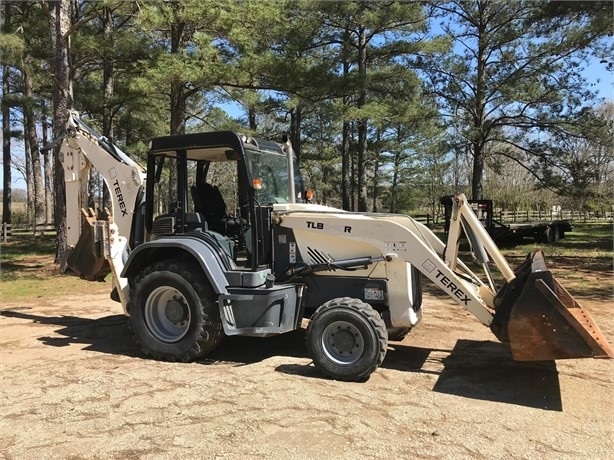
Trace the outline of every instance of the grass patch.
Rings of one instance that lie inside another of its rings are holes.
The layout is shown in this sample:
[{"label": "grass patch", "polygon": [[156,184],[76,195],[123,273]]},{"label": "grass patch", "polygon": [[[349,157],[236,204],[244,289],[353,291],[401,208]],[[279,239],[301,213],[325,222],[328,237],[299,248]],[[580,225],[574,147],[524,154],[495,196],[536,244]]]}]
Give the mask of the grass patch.
[{"label": "grass patch", "polygon": [[4,263],[0,275],[0,295],[3,305],[8,305],[12,301],[28,299],[51,299],[55,297],[93,292],[97,292],[101,289],[111,291],[111,284],[105,283],[98,286],[74,276],[61,274],[53,262],[53,257],[38,259],[38,263],[20,264],[11,265],[11,270],[6,270]]},{"label": "grass patch", "polygon": [[51,235],[47,235],[35,238],[33,237],[31,232],[22,234],[13,234],[11,241],[4,243],[0,246],[0,262],[4,263],[12,260],[25,258],[33,256],[50,255],[55,254],[56,242],[55,236]]},{"label": "grass patch", "polygon": [[56,244],[55,235],[34,238],[30,235],[14,235],[11,241],[1,246],[0,255],[0,295],[3,305],[8,304],[11,300],[45,298],[70,294],[87,292],[102,289],[111,291],[110,283],[94,283],[83,280],[77,277],[60,273],[58,265],[54,263]]},{"label": "grass patch", "polygon": [[532,251],[542,249],[548,257],[584,258],[611,259],[614,257],[614,228],[612,223],[574,223],[574,231],[565,234],[565,238],[554,244],[548,245],[540,243],[534,243],[527,239],[525,243],[509,248],[502,248],[502,253],[507,256],[518,256],[525,255]]}]

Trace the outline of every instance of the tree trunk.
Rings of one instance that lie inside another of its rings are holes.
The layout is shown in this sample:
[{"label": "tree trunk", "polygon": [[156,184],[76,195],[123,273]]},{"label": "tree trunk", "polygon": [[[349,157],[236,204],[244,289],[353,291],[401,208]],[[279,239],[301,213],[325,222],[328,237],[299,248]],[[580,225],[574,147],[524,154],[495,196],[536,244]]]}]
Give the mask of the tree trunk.
[{"label": "tree trunk", "polygon": [[[3,151],[2,155],[3,163],[3,208],[2,219],[3,223],[12,223],[12,203],[11,197],[12,193],[11,158],[11,144],[10,140],[11,136],[10,113],[9,106],[7,100],[7,96],[10,92],[9,80],[10,76],[10,67],[5,64],[2,66],[3,72],[3,77],[2,84],[3,88],[2,117],[3,121],[2,125],[3,143],[2,147]],[[10,3],[4,3],[4,23],[3,31],[8,32],[10,17]]]},{"label": "tree trunk", "polygon": [[[170,90],[170,135],[185,134],[185,125],[186,97],[184,93],[184,82],[172,82]],[[177,54],[181,47],[184,28],[186,24],[180,23],[171,24],[171,54]],[[177,191],[177,175],[176,162],[171,162],[169,178],[169,204],[178,200]]]},{"label": "tree trunk", "polygon": [[[351,210],[351,205],[350,190],[351,186],[350,163],[350,134],[351,136],[350,123],[348,120],[344,120],[342,128],[341,158],[342,162],[341,193],[342,197],[342,209],[347,210]],[[350,33],[347,28],[344,32],[342,57],[343,59],[343,80],[347,79],[350,71],[349,54],[349,47]],[[344,108],[349,105],[349,98],[344,96],[343,101]]]},{"label": "tree trunk", "polygon": [[[108,48],[109,44],[113,47],[112,43],[113,35],[112,22],[113,18],[111,9],[107,6],[103,7],[102,25],[104,41],[104,46],[102,59],[103,79],[101,84],[103,93],[102,128],[102,135],[112,141],[114,137],[113,122],[113,107],[114,83],[115,83],[112,53]],[[93,209],[98,208],[111,208],[111,200],[109,191],[99,171],[94,168],[90,170],[90,177],[88,183],[88,207]]]},{"label": "tree trunk", "polygon": [[[53,135],[55,139],[64,132],[69,110],[73,107],[73,84],[70,71],[70,38],[68,34],[71,24],[70,10],[71,6],[70,0],[62,0],[58,1],[49,1],[51,38],[53,50],[52,68],[53,73]],[[55,164],[54,185],[55,194],[54,199],[54,220],[57,231],[56,263],[62,262],[66,252],[67,239],[66,228],[66,215],[64,171],[60,159],[60,150],[58,145],[54,153]]]},{"label": "tree trunk", "polygon": [[[367,195],[366,172],[367,133],[368,125],[368,119],[364,117],[358,120],[357,173],[358,205],[358,212],[367,212]],[[364,26],[360,26],[358,30],[359,31],[358,42],[358,71],[360,86],[357,104],[359,109],[366,105],[366,83],[367,61],[367,53],[366,30]]]},{"label": "tree trunk", "polygon": [[393,166],[393,174],[390,192],[391,193],[390,202],[390,207],[389,211],[392,213],[398,212],[398,184],[399,180],[400,158],[400,152],[396,152],[395,154]]},{"label": "tree trunk", "polygon": [[96,195],[97,183],[99,179],[99,175],[97,171],[92,167],[89,172],[89,176],[87,186],[87,207],[92,209],[96,209]]},{"label": "tree trunk", "polygon": [[[351,147],[349,156],[350,166],[350,178],[351,176],[350,185],[350,211],[356,211],[356,183],[355,178],[357,177],[356,172],[356,168],[355,159],[356,161],[355,149]],[[354,130],[352,128],[352,133]]]},{"label": "tree trunk", "polygon": [[379,183],[378,185],[379,177],[379,172],[380,162],[377,158],[375,161],[373,173],[374,174],[373,178],[373,182],[372,205],[372,212],[378,212],[378,202],[377,204],[378,197]]},{"label": "tree trunk", "polygon": [[110,7],[104,7],[103,12],[104,16],[103,21],[103,34],[105,42],[105,50],[103,56],[103,79],[102,84],[104,105],[103,106],[103,118],[102,123],[103,135],[112,140],[114,136],[113,125],[113,101],[115,77],[115,71],[113,63],[113,51],[108,49],[109,42],[113,49],[112,41],[113,37],[112,20],[112,13]]},{"label": "tree trunk", "polygon": [[342,143],[341,147],[342,163],[342,176],[341,180],[342,198],[342,208],[345,210],[351,210],[351,204],[350,191],[351,187],[350,176],[351,178],[350,169],[350,121],[344,121],[342,128]]},{"label": "tree trunk", "polygon": [[257,121],[256,116],[257,116],[255,108],[250,104],[248,108],[248,123],[250,130],[255,131],[257,130]]},{"label": "tree trunk", "polygon": [[301,138],[302,110],[300,105],[291,110],[290,115],[291,119],[290,128],[290,139],[297,161],[300,165],[301,155]]},{"label": "tree trunk", "polygon": [[473,157],[472,179],[471,190],[472,199],[482,199],[482,195],[483,187],[482,182],[484,167],[484,139],[486,139],[486,122],[485,118],[486,98],[486,78],[487,38],[486,34],[488,1],[478,1],[479,15],[479,23],[477,24],[478,40],[477,60],[476,91],[475,104],[473,116],[473,131],[471,135],[472,139]]},{"label": "tree trunk", "polygon": [[[400,171],[402,160],[402,152],[399,150],[394,153],[393,166],[393,174],[391,186],[390,211],[392,213],[398,212],[398,187],[399,183]],[[402,130],[401,126],[396,126],[396,132],[397,136],[396,139],[397,145],[401,146],[401,140],[403,136]]]},{"label": "tree trunk", "polygon": [[[44,223],[45,217],[45,199],[42,172],[41,157],[39,146],[39,141],[37,132],[34,112],[33,108],[34,102],[33,84],[30,72],[26,70],[24,65],[22,72],[25,98],[24,111],[25,130],[31,161],[31,178],[33,205],[33,210],[32,221],[34,225]],[[30,185],[30,180],[27,184]]]},{"label": "tree trunk", "polygon": [[[170,130],[170,135],[185,134],[185,98],[183,94],[183,83],[171,83],[171,107]],[[176,162],[170,162],[169,187],[169,204],[178,200],[177,183],[177,175]]]},{"label": "tree trunk", "polygon": [[[324,166],[322,169],[322,183],[326,184],[330,184],[332,180],[333,172],[330,167]],[[327,206],[329,202],[329,196],[333,195],[330,190],[326,189],[319,197],[320,204]],[[338,203],[336,201],[332,206],[338,207]]]},{"label": "tree trunk", "polygon": [[[380,166],[381,164],[380,159],[380,155],[376,152],[374,156],[373,175],[372,184],[373,188],[372,193],[372,212],[378,212],[378,208],[379,186]],[[375,141],[376,145],[379,145],[381,138],[381,130],[378,128]]]},{"label": "tree trunk", "polygon": [[[53,153],[51,150],[47,150],[44,154],[44,171],[45,193],[45,206],[46,212],[45,223],[50,225],[53,221],[53,190],[52,186],[53,180]],[[42,126],[42,135],[43,145],[45,145],[49,142],[48,135],[48,125],[47,118],[46,103],[43,101]]]},{"label": "tree trunk", "polygon": [[472,179],[471,189],[472,191],[472,199],[482,199],[483,193],[483,187],[482,182],[484,167],[484,158],[482,146],[481,144],[476,142],[477,143],[473,143],[473,156]]},{"label": "tree trunk", "polygon": [[[26,136],[24,140],[25,174],[26,190],[26,221],[28,226],[32,226],[34,223],[34,184],[32,170],[32,161],[30,139]],[[24,132],[27,132],[26,123],[26,118],[25,115],[23,119],[24,125]]]}]

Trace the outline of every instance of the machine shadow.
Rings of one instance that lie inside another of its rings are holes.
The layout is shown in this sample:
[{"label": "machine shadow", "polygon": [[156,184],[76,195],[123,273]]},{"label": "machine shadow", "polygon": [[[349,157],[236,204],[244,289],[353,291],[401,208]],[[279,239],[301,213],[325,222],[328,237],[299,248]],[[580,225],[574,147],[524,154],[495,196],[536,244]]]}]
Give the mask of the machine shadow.
[{"label": "machine shadow", "polygon": [[[431,353],[437,349],[424,348],[402,345],[400,343],[390,342],[386,357],[381,366],[382,368],[393,369],[408,372],[439,374],[438,372],[422,370],[424,363]],[[308,364],[284,364],[277,366],[275,370],[282,373],[322,379],[326,378],[316,369],[312,362]],[[448,352],[450,350],[439,350]]]},{"label": "machine shadow", "polygon": [[[485,341],[458,340],[453,350],[426,348],[405,345],[401,343],[391,342],[385,360],[380,367],[406,372],[439,375],[433,391],[474,399],[505,403],[555,411],[563,411],[557,369],[554,361],[540,362],[516,362],[512,360],[511,353],[507,347],[500,343]],[[285,364],[277,367],[275,371],[314,378],[324,378],[312,364]],[[424,364],[433,352],[450,353],[441,360],[444,367],[442,371],[426,370]]]},{"label": "machine shadow", "polygon": [[204,364],[229,363],[240,365],[247,365],[262,361],[275,356],[283,356],[300,358],[307,357],[305,345],[305,329],[299,329],[294,331],[274,336],[264,338],[241,336],[232,336],[226,337],[221,345],[215,350],[198,361]]},{"label": "machine shadow", "polygon": [[[59,326],[54,332],[61,337],[38,337],[37,339],[45,345],[57,347],[63,347],[73,344],[85,345],[85,350],[109,354],[114,354],[140,358],[147,358],[133,340],[126,316],[122,315],[113,315],[95,319],[72,316],[44,316],[9,309],[0,311],[0,316],[26,320],[36,324]],[[262,361],[274,356],[306,357],[305,342],[305,330],[301,329],[289,333],[267,338],[243,337],[226,337],[220,347],[199,361],[203,364],[230,363],[238,365],[247,365]]]},{"label": "machine shadow", "polygon": [[502,343],[487,341],[458,340],[450,355],[443,359],[444,368],[433,389],[435,391],[475,399],[506,403],[554,411],[562,411],[562,405],[558,372],[554,361],[530,362],[517,362],[512,360],[510,350]]},{"label": "machine shadow", "polygon": [[0,315],[7,317],[28,320],[36,324],[54,325],[59,327],[55,332],[63,337],[37,337],[39,341],[46,345],[57,347],[63,347],[73,344],[80,344],[85,345],[84,349],[90,351],[96,351],[101,353],[122,355],[132,357],[143,357],[132,338],[125,315],[113,315],[95,319],[72,316],[41,316],[13,310],[1,310]]},{"label": "machine shadow", "polygon": [[[487,341],[458,340],[453,350],[443,350],[410,346],[392,341],[382,367],[408,372],[427,373],[439,375],[433,391],[475,399],[506,403],[562,412],[559,380],[555,362],[516,362],[511,359],[511,353],[507,347],[499,343]],[[62,337],[38,337],[39,341],[46,345],[60,347],[81,343],[86,350],[138,358],[146,358],[132,339],[126,318],[122,315],[113,315],[95,319],[70,316],[42,316],[8,309],[0,311],[1,316],[28,320],[34,323],[59,326],[54,332]],[[305,345],[305,328],[288,333],[267,338],[239,337],[227,337],[220,347],[199,362],[206,365],[229,363],[241,366],[256,363],[275,356],[284,356],[302,358],[307,357]],[[283,364],[275,367],[278,372],[313,378],[323,378],[313,364]],[[441,360],[444,367],[441,372],[425,370],[424,365],[430,354],[438,351],[450,354]]]}]

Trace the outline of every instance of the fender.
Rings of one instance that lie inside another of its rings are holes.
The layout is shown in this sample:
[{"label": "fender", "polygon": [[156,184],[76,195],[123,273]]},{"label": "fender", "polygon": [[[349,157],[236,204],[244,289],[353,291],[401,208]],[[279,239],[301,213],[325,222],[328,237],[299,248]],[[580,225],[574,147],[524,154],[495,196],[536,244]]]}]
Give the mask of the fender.
[{"label": "fender", "polygon": [[211,243],[195,236],[183,235],[179,237],[164,237],[139,245],[130,255],[120,277],[133,278],[141,271],[143,267],[159,260],[177,257],[183,253],[188,254],[198,262],[216,294],[228,294],[227,287],[228,283],[224,271],[230,268],[221,250]]}]

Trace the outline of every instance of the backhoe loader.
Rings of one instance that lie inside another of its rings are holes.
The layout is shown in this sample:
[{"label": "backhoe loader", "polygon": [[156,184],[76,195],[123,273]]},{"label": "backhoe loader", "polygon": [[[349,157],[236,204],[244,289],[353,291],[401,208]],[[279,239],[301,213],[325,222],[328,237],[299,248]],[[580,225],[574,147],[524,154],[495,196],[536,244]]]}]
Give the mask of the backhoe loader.
[{"label": "backhoe loader", "polygon": [[[440,290],[479,319],[502,343],[509,344],[514,360],[540,360],[613,356],[611,347],[587,311],[581,307],[547,270],[542,252],[534,252],[514,271],[508,264],[462,195],[454,196],[447,242],[442,242],[429,228],[405,215],[348,212],[308,202],[289,140],[277,143],[226,131],[157,137],[150,141],[146,170],[71,112],[65,134],[53,142],[59,146],[66,180],[67,237],[69,248],[65,266],[85,279],[100,280],[112,271],[112,298],[121,303],[137,343],[145,354],[161,360],[190,361],[203,357],[217,347],[225,336],[239,335],[265,337],[296,330],[307,317],[306,346],[317,369],[334,380],[363,381],[383,362],[390,336],[409,331],[423,319],[421,276],[429,278]],[[111,209],[103,213],[84,208],[87,178],[92,166],[102,175],[111,194]],[[459,240],[465,234],[478,268],[473,268],[459,259]],[[167,173],[171,163],[176,167],[176,175]]]}]

